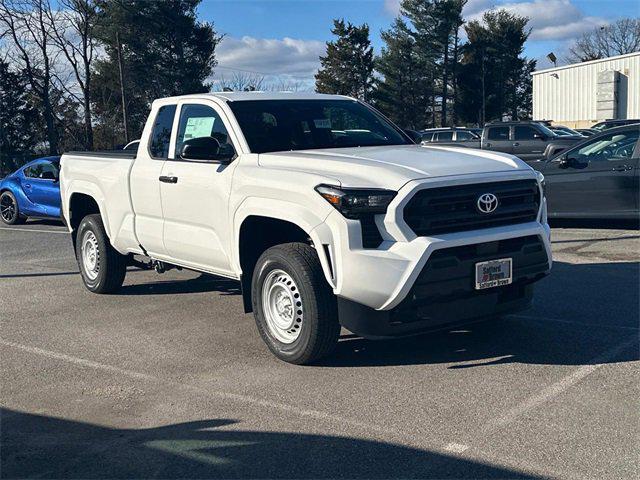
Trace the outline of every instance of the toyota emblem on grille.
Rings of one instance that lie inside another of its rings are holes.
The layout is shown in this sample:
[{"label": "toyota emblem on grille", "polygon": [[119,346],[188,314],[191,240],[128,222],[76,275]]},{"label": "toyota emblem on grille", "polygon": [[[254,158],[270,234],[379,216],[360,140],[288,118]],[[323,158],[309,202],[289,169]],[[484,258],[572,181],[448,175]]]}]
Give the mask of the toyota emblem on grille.
[{"label": "toyota emblem on grille", "polygon": [[495,194],[490,193],[486,193],[479,196],[477,202],[477,208],[479,212],[486,214],[492,213],[498,206],[498,199]]}]

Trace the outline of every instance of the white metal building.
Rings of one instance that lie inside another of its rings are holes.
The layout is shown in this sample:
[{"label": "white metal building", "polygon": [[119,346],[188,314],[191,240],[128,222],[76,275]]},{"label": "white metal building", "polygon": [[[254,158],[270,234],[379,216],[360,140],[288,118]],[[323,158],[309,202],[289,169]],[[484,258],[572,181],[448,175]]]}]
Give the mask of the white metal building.
[{"label": "white metal building", "polygon": [[599,121],[615,118],[640,118],[640,52],[628,54],[592,61],[537,71],[533,73],[533,118],[537,120],[551,120],[555,123],[560,123],[570,127],[580,128],[588,127]]}]

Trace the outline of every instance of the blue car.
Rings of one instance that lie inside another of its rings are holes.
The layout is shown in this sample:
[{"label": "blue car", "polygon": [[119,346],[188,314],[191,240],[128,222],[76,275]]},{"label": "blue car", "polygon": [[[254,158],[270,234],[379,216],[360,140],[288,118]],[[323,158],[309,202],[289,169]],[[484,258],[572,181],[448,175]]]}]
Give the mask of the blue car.
[{"label": "blue car", "polygon": [[52,156],[33,160],[0,181],[0,218],[6,224],[13,224],[22,223],[29,217],[61,219],[61,201],[59,183],[60,156]]}]

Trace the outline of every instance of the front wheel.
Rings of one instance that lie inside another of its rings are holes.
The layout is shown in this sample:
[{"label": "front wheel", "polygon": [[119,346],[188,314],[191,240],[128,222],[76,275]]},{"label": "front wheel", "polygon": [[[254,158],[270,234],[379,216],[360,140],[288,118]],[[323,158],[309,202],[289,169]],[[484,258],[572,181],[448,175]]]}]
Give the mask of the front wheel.
[{"label": "front wheel", "polygon": [[316,252],[311,246],[301,243],[288,243],[269,248],[261,255],[254,270],[252,281],[252,297],[255,320],[261,336],[271,351],[280,359],[290,363],[299,364],[311,363],[329,354],[336,346],[340,330],[338,319],[336,300],[326,281]]},{"label": "front wheel", "polygon": [[20,214],[18,203],[14,195],[9,191],[4,191],[0,197],[0,217],[5,224],[12,225],[23,223],[25,219]]},{"label": "front wheel", "polygon": [[84,283],[87,289],[95,293],[110,293],[118,289],[122,286],[126,273],[127,257],[119,253],[111,246],[102,221],[99,214],[92,214],[83,218],[79,226],[76,239],[76,256]]}]

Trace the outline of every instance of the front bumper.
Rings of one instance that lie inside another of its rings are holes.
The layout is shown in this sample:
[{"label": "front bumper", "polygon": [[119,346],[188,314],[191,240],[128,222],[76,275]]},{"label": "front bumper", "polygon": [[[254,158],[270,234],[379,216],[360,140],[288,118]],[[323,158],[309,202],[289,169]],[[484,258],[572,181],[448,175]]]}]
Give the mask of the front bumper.
[{"label": "front bumper", "polygon": [[[446,248],[435,251],[419,274],[408,294],[400,304],[389,310],[375,310],[358,303],[339,297],[338,301],[340,321],[344,327],[357,334],[370,337],[384,337],[411,334],[447,324],[458,323],[481,317],[510,313],[527,308],[532,301],[533,283],[549,274],[549,261],[542,237],[533,235],[484,243]],[[475,263],[505,257],[513,258],[513,284],[482,290],[475,290]]]},{"label": "front bumper", "polygon": [[542,200],[537,220],[530,222],[471,231],[466,231],[427,237],[416,237],[403,220],[403,208],[414,193],[421,188],[469,183],[531,178],[534,172],[525,171],[518,175],[486,174],[480,179],[476,176],[469,178],[465,176],[410,182],[401,189],[385,215],[375,219],[384,240],[379,248],[362,248],[362,230],[358,221],[345,219],[339,212],[332,212],[323,223],[313,230],[311,236],[319,252],[327,279],[338,297],[377,311],[390,311],[396,309],[408,296],[432,255],[439,250],[468,245],[483,244],[522,237],[538,237],[546,256],[545,272],[549,271],[552,263],[549,228],[546,213],[546,200]]}]

